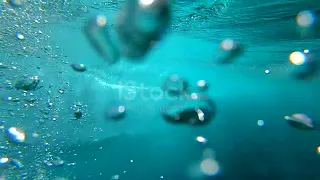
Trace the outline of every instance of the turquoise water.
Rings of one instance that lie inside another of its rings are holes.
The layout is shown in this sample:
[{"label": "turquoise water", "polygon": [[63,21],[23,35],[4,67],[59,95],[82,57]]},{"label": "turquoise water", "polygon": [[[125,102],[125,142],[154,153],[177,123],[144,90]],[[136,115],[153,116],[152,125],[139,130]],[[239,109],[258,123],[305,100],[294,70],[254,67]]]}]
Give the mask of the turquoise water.
[{"label": "turquoise water", "polygon": [[[319,123],[320,116],[318,107],[320,87],[318,72],[314,73],[305,79],[297,79],[293,74],[298,67],[292,64],[288,59],[291,52],[309,49],[317,62],[319,55],[320,35],[318,20],[320,4],[312,0],[289,1],[223,1],[216,2],[194,1],[176,1],[171,4],[172,18],[168,30],[157,44],[140,60],[123,57],[112,65],[102,58],[84,34],[84,27],[92,17],[98,14],[104,14],[111,25],[110,34],[114,38],[113,29],[117,15],[125,1],[84,1],[23,1],[23,6],[19,8],[1,2],[0,27],[0,94],[1,98],[0,117],[3,134],[1,138],[0,158],[8,157],[11,163],[2,163],[0,169],[3,179],[78,179],[82,180],[93,179],[164,179],[169,180],[214,179],[222,180],[237,179],[285,179],[298,180],[305,179],[316,180],[320,178],[320,153],[317,149],[320,144],[320,134],[317,126],[310,130],[297,129],[290,125],[283,117],[302,112],[312,118],[315,124]],[[198,80],[206,80],[209,89],[204,94],[214,101],[216,109],[213,117],[210,122],[202,126],[168,123],[160,113],[176,100],[161,95],[163,83],[171,74],[177,74],[189,83],[192,91]],[[243,46],[243,53],[235,56],[229,64],[221,64],[216,61],[221,55],[220,43],[229,37]],[[39,76],[38,89],[25,92],[12,86],[23,76]],[[299,12],[311,10],[316,21],[308,28],[302,28],[297,25],[296,19]],[[126,106],[126,116],[120,120],[115,120],[105,117],[106,110],[119,105]],[[8,127],[18,127],[24,130],[26,138],[23,143],[15,143],[7,135]],[[85,72],[76,72],[69,65],[73,63],[84,63],[87,69]],[[83,115],[80,119],[74,119],[74,113],[79,107]],[[195,139],[200,136],[208,141],[202,144]],[[258,126],[258,120],[263,120],[265,126]],[[201,166],[208,158],[210,163]],[[21,39],[16,33],[22,34],[25,38]],[[209,155],[202,155],[209,150]]]}]

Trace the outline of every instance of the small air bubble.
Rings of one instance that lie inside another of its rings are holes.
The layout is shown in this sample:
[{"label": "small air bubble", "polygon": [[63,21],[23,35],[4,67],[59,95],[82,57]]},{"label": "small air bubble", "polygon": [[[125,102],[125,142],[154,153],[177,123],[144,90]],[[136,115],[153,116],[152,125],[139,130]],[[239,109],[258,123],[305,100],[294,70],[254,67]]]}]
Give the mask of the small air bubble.
[{"label": "small air bubble", "polygon": [[258,119],[257,124],[259,127],[263,127],[265,123],[264,122],[263,120],[259,120]]},{"label": "small air bubble", "polygon": [[204,144],[207,143],[207,139],[201,136],[197,136],[196,139],[197,141]]},{"label": "small air bubble", "polygon": [[21,40],[25,39],[24,35],[20,33],[17,33],[16,36],[19,40]]},{"label": "small air bubble", "polygon": [[113,175],[111,178],[111,180],[118,180],[120,176],[118,175]]}]

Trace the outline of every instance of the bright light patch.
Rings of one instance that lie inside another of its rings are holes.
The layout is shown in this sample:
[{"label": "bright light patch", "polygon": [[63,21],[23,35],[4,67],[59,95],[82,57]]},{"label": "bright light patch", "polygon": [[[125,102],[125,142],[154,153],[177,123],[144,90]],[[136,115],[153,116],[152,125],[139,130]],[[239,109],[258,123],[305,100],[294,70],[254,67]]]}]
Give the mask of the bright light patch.
[{"label": "bright light patch", "polygon": [[207,141],[207,139],[201,136],[197,136],[196,140],[201,143],[206,143]]},{"label": "bright light patch", "polygon": [[125,112],[125,106],[119,106],[118,109],[118,111],[122,113]]},{"label": "bright light patch", "polygon": [[139,4],[143,7],[149,6],[155,1],[153,0],[139,0]]},{"label": "bright light patch", "polygon": [[220,169],[218,162],[216,160],[208,158],[209,159],[205,159],[201,162],[200,166],[202,171],[205,175],[213,176],[218,174]]},{"label": "bright light patch", "polygon": [[232,50],[235,46],[235,42],[234,41],[230,39],[227,39],[221,42],[221,48],[224,50],[229,51],[227,50]]},{"label": "bright light patch", "polygon": [[9,160],[9,158],[5,157],[4,158],[0,158],[0,164],[3,164],[8,162]]},{"label": "bright light patch", "polygon": [[257,125],[261,127],[264,126],[264,121],[262,120],[258,120],[257,123]]},{"label": "bright light patch", "polygon": [[192,93],[191,96],[192,99],[194,100],[198,99],[198,95],[196,93]]},{"label": "bright light patch", "polygon": [[198,88],[199,87],[203,87],[206,86],[206,81],[204,80],[199,80],[197,83]]},{"label": "bright light patch", "polygon": [[8,129],[8,132],[11,137],[12,140],[16,142],[24,142],[26,138],[25,134],[23,130],[15,127],[12,127]]},{"label": "bright light patch", "polygon": [[97,17],[96,21],[98,26],[102,27],[106,25],[107,23],[107,18],[105,16],[101,15],[97,16]]},{"label": "bright light patch", "polygon": [[311,26],[314,22],[315,19],[313,14],[309,11],[304,11],[300,12],[297,16],[297,19],[296,20],[298,25],[302,27],[307,27]]},{"label": "bright light patch", "polygon": [[200,121],[204,121],[205,120],[204,116],[204,112],[203,114],[202,110],[198,109],[196,109],[197,115],[198,113],[198,118]]},{"label": "bright light patch", "polygon": [[25,39],[24,35],[20,33],[17,33],[16,36],[19,40],[21,40]]},{"label": "bright light patch", "polygon": [[301,52],[295,51],[297,52],[292,52],[289,57],[290,62],[295,65],[300,65],[304,64],[306,58],[304,54]]}]

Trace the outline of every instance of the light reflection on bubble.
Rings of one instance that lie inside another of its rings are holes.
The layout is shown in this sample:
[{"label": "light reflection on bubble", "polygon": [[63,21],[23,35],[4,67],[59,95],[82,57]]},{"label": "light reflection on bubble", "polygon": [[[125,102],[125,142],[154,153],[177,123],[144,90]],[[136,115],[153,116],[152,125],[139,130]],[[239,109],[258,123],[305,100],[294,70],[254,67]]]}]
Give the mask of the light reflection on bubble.
[{"label": "light reflection on bubble", "polygon": [[107,18],[105,16],[101,15],[99,15],[98,17],[97,15],[96,22],[98,26],[102,27],[106,26],[107,22]]},{"label": "light reflection on bubble", "polygon": [[197,136],[196,139],[198,142],[203,143],[205,144],[207,141],[207,139],[201,136]]},{"label": "light reflection on bubble", "polygon": [[300,52],[296,51],[294,52],[292,52],[289,57],[290,62],[295,65],[300,65],[304,64],[306,58],[304,54]]},{"label": "light reflection on bubble", "polygon": [[3,164],[8,162],[9,160],[9,158],[5,157],[1,158],[0,159],[0,164]]},{"label": "light reflection on bubble", "polygon": [[22,6],[22,1],[20,0],[4,0],[4,2],[8,3],[12,6],[14,7],[18,7]]},{"label": "light reflection on bubble", "polygon": [[223,50],[228,51],[234,49],[236,46],[235,42],[231,39],[227,39],[221,42],[221,47]]},{"label": "light reflection on bubble", "polygon": [[23,40],[25,38],[23,34],[19,33],[17,33],[16,36],[19,40]]},{"label": "light reflection on bubble", "polygon": [[296,20],[298,25],[302,27],[309,27],[313,25],[314,23],[315,18],[314,17],[313,13],[310,11],[304,11],[300,12],[297,16],[297,19]]},{"label": "light reflection on bubble", "polygon": [[25,142],[26,138],[26,136],[24,130],[20,128],[14,127],[10,127],[9,129],[8,127],[7,134],[7,135],[10,141],[17,143],[21,143]]},{"label": "light reflection on bubble", "polygon": [[257,123],[258,126],[263,127],[264,125],[265,124],[263,120],[258,120]]},{"label": "light reflection on bubble", "polygon": [[111,178],[111,180],[117,180],[121,177],[118,175],[113,175]]},{"label": "light reflection on bubble", "polygon": [[153,0],[139,0],[139,3],[142,7],[149,6],[155,1]]},{"label": "light reflection on bubble", "polygon": [[206,175],[210,176],[214,176],[218,174],[220,169],[219,163],[216,160],[208,158],[202,161],[200,165],[202,172]]}]

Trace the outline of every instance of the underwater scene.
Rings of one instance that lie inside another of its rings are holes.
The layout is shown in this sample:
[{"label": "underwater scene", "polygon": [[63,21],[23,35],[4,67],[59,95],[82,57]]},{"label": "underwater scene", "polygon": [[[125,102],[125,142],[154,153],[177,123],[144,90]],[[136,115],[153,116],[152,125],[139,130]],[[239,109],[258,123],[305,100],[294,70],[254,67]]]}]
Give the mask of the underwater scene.
[{"label": "underwater scene", "polygon": [[0,6],[0,180],[203,180],[320,180],[320,32],[320,1],[315,0],[77,0],[2,0]]}]

